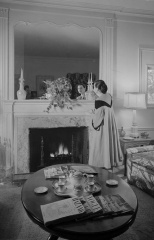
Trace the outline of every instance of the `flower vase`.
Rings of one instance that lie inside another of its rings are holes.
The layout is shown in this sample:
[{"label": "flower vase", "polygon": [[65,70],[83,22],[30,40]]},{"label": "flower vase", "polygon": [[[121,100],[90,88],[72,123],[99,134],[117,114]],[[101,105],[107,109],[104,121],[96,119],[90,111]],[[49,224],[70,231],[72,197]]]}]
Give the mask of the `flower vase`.
[{"label": "flower vase", "polygon": [[24,89],[24,84],[23,80],[20,79],[20,83],[19,84],[20,86],[18,91],[17,92],[17,96],[18,100],[25,100],[26,98],[26,91]]}]

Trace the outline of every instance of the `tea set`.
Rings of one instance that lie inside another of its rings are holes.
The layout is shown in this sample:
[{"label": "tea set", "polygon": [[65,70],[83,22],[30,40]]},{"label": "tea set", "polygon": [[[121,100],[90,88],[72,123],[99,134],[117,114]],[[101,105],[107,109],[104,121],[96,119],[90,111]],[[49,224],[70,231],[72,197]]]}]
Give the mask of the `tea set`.
[{"label": "tea set", "polygon": [[52,182],[52,186],[54,187],[54,192],[56,195],[63,196],[80,196],[89,194],[93,194],[98,192],[101,190],[101,186],[95,180],[95,178],[93,174],[88,174],[80,172],[81,171],[70,170],[64,175],[58,177],[60,178]]}]

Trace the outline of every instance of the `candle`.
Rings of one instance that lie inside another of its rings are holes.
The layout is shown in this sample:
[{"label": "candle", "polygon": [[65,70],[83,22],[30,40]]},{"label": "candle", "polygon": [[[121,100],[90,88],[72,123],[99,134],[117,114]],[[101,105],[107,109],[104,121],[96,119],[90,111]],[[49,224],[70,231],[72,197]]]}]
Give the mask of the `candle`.
[{"label": "candle", "polygon": [[89,72],[88,81],[90,81],[91,75]]},{"label": "candle", "polygon": [[91,73],[91,85],[92,83],[92,71]]},{"label": "candle", "polygon": [[23,79],[23,69],[21,67],[21,74],[20,79]]}]

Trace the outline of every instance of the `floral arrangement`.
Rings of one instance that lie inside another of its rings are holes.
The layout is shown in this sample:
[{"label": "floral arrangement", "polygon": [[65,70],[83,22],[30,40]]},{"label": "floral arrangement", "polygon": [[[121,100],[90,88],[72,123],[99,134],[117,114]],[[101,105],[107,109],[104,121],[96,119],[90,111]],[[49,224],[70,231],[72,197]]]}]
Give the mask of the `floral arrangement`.
[{"label": "floral arrangement", "polygon": [[50,113],[49,112],[52,106],[57,107],[64,108],[67,103],[67,108],[68,108],[72,109],[72,105],[76,102],[70,99],[72,88],[72,86],[70,81],[68,78],[62,77],[63,78],[59,78],[53,81],[47,80],[43,82],[46,84],[46,92],[43,97],[46,99],[50,100],[50,103],[48,107],[47,108],[46,112]]}]

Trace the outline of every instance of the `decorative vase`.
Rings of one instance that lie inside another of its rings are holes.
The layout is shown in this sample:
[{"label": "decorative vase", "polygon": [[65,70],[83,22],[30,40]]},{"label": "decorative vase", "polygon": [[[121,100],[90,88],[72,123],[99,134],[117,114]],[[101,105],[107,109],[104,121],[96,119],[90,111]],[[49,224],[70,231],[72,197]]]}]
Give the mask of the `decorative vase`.
[{"label": "decorative vase", "polygon": [[120,132],[120,137],[124,137],[126,133],[123,128],[124,127],[121,127]]},{"label": "decorative vase", "polygon": [[25,100],[26,98],[26,91],[24,89],[24,82],[23,75],[23,71],[21,68],[21,75],[19,81],[19,86],[20,86],[18,91],[17,92],[17,96],[18,100]]},{"label": "decorative vase", "polygon": [[18,100],[25,100],[26,98],[26,91],[24,89],[24,85],[22,81],[21,80],[19,84],[20,84],[19,90],[17,92],[17,96]]}]

